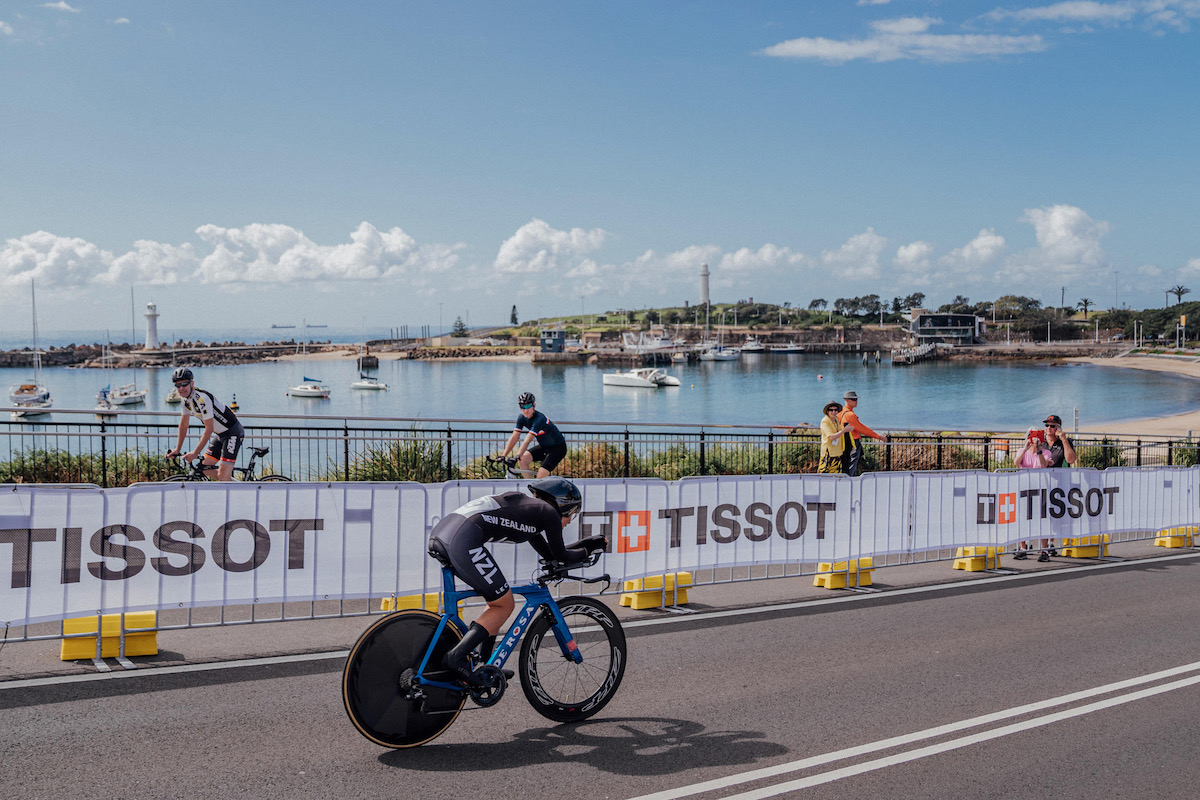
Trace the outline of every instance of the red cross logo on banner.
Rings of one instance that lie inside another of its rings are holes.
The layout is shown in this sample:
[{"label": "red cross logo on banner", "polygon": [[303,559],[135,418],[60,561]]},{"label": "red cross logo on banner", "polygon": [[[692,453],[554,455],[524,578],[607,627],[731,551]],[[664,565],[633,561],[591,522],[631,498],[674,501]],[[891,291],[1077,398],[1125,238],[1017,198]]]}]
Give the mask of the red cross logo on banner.
[{"label": "red cross logo on banner", "polygon": [[1009,524],[1016,521],[1017,509],[1017,493],[1002,493],[998,495],[998,524]]},{"label": "red cross logo on banner", "polygon": [[650,543],[650,510],[625,511],[617,511],[617,553],[649,551]]}]

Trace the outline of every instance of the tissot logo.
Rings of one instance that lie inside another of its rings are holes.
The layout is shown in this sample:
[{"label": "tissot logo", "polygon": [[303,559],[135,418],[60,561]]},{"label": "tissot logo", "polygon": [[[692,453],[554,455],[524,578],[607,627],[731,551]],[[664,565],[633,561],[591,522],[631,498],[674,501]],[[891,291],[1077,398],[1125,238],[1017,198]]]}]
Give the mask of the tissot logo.
[{"label": "tissot logo", "polygon": [[1115,499],[1120,491],[1119,487],[1094,488],[1085,490],[1078,487],[1067,489],[1057,487],[1049,489],[1034,489],[1011,493],[990,494],[982,493],[977,496],[977,524],[1010,524],[1016,522],[1019,513],[1024,520],[1051,519],[1110,516],[1114,513]]},{"label": "tissot logo", "polygon": [[819,539],[825,539],[827,529],[833,524],[837,512],[835,502],[802,502],[783,502],[778,508],[763,502],[753,502],[743,508],[733,504],[659,509],[655,518],[650,510],[586,511],[580,514],[580,536],[602,535],[614,543],[616,553],[649,551],[652,532],[652,519],[665,521],[665,531],[660,530],[655,536],[665,535],[669,548],[679,548],[692,536],[696,545],[704,545],[710,541],[720,544],[729,544],[740,538],[753,542],[761,542],[775,536],[787,541],[797,540],[807,532]]}]

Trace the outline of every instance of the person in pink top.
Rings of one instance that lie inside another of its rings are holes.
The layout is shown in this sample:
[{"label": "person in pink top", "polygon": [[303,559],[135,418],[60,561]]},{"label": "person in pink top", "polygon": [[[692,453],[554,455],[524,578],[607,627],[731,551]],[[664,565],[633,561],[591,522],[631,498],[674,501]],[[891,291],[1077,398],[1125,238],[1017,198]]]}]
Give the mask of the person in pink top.
[{"label": "person in pink top", "polygon": [[[1040,428],[1034,427],[1029,429],[1023,448],[1013,458],[1013,462],[1019,469],[1033,469],[1048,468],[1054,465],[1053,454],[1047,444],[1045,432]],[[1041,539],[1040,543],[1042,548],[1038,558],[1039,563],[1049,561],[1051,554],[1057,555],[1057,551],[1051,547],[1050,539]],[[1021,542],[1014,558],[1022,561],[1028,557],[1026,542]]]}]

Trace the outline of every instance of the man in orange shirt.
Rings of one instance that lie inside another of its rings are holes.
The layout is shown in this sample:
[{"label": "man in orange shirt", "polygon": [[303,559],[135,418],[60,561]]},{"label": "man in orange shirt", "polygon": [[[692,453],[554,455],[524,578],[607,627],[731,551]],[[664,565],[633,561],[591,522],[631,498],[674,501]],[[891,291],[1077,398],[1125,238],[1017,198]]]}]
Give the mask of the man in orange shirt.
[{"label": "man in orange shirt", "polygon": [[858,476],[860,464],[864,452],[861,437],[866,436],[883,442],[887,442],[887,437],[877,433],[862,423],[855,412],[858,400],[855,391],[847,391],[844,395],[845,406],[838,418],[843,427],[851,428],[853,447],[848,449],[842,456],[846,461],[845,473],[851,476]]}]

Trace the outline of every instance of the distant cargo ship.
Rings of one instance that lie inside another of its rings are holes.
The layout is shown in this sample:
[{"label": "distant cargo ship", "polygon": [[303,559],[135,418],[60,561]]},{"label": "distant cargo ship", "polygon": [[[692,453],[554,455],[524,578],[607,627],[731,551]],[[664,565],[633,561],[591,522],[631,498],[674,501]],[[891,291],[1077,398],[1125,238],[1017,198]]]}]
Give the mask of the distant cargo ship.
[{"label": "distant cargo ship", "polygon": [[271,329],[292,329],[296,327],[295,325],[288,325],[272,324]]}]

